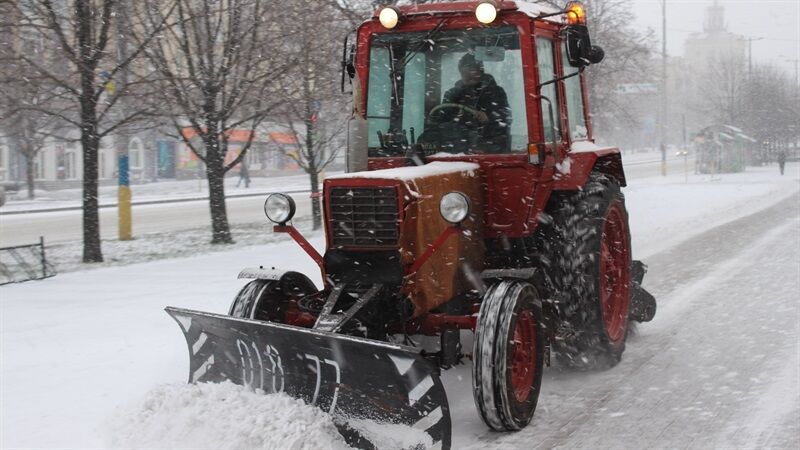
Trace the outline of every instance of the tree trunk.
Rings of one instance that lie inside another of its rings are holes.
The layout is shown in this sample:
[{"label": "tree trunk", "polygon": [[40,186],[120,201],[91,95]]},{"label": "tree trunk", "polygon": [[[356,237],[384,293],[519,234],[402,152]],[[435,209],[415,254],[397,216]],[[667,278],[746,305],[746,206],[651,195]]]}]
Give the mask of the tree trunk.
[{"label": "tree trunk", "polygon": [[209,188],[209,203],[212,226],[212,244],[230,244],[234,243],[230,230],[227,216],[224,186],[224,158],[220,151],[218,139],[218,134],[210,131],[204,139],[206,148],[206,172]]},{"label": "tree trunk", "polygon": [[81,139],[83,154],[83,253],[83,263],[103,262],[101,246],[98,204],[98,155],[99,139],[94,131],[97,124],[83,125]]},{"label": "tree trunk", "polygon": [[31,200],[35,198],[35,180],[34,165],[35,155],[28,153],[25,154],[26,170],[26,182],[27,186],[28,198]]},{"label": "tree trunk", "polygon": [[83,263],[103,262],[101,247],[98,205],[98,150],[100,138],[98,134],[97,102],[95,98],[96,80],[95,70],[97,66],[97,62],[94,58],[95,45],[93,41],[91,3],[86,0],[75,0],[74,9],[77,21],[75,26],[78,54],[81,63],[78,68],[80,75],[81,88],[79,97],[81,124],[81,136],[83,167]]},{"label": "tree trunk", "polygon": [[321,228],[322,224],[321,211],[321,199],[319,195],[319,174],[315,167],[311,166],[312,169],[309,174],[310,178],[312,211],[312,218],[313,230],[317,230]]},{"label": "tree trunk", "polygon": [[[305,122],[306,128],[306,148],[308,156],[308,172],[310,179],[311,195],[312,217],[312,229],[316,230],[320,229],[322,225],[321,210],[321,202],[319,196],[319,171],[317,162],[321,159],[317,152],[315,138],[316,126],[315,122],[311,119],[313,113],[311,106],[310,94],[306,94],[309,99],[306,103],[306,118]],[[308,89],[308,83],[306,83],[306,89]]]}]

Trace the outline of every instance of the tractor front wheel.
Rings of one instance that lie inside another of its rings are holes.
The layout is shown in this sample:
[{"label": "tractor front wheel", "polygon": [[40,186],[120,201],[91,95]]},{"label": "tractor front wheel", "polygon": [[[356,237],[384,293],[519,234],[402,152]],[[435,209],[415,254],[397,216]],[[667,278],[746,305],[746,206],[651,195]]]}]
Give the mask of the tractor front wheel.
[{"label": "tractor front wheel", "polygon": [[239,292],[232,303],[229,310],[229,315],[233,317],[250,319],[254,319],[278,322],[282,321],[278,314],[277,305],[282,299],[282,295],[276,291],[277,282],[272,280],[257,279],[247,283]]},{"label": "tractor front wheel", "polygon": [[525,427],[532,419],[538,399],[542,376],[544,340],[541,325],[541,308],[536,290],[529,283],[505,280],[492,285],[484,296],[476,325],[473,353],[473,391],[475,403],[484,422],[494,430],[501,431],[505,430],[514,431]]}]

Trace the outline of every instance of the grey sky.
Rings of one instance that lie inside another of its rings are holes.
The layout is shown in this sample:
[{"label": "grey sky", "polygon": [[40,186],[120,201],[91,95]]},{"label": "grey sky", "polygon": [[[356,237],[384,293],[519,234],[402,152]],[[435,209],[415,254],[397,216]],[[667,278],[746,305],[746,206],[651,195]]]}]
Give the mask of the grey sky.
[{"label": "grey sky", "polygon": [[[800,0],[770,0],[764,1],[742,0],[718,0],[725,9],[725,21],[728,31],[748,37],[762,37],[767,39],[752,42],[753,58],[754,62],[761,63],[771,62],[777,64],[793,76],[795,71],[794,62],[788,62],[787,59],[800,59]],[[712,0],[693,1],[685,0],[667,0],[667,39],[668,55],[683,55],[685,39],[692,33],[702,31],[706,7],[712,4]],[[637,21],[634,27],[641,30],[652,28],[656,33],[660,50],[661,28],[661,2],[657,0],[631,0],[636,10]]]}]

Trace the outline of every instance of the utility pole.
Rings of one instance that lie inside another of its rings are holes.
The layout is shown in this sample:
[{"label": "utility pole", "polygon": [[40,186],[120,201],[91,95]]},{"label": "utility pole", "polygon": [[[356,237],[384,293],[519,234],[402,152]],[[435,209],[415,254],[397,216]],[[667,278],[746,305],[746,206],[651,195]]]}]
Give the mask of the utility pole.
[{"label": "utility pole", "polygon": [[748,41],[748,79],[751,79],[752,75],[752,42],[764,39],[763,37],[746,37],[748,38],[743,38]]},{"label": "utility pole", "polygon": [[[115,138],[115,143],[117,148],[118,166],[118,239],[123,241],[132,239],[132,216],[130,182],[129,159],[128,149],[129,137],[124,126],[118,129]],[[117,31],[117,61],[121,66],[128,58],[128,41],[127,12],[125,2],[119,2],[117,6],[118,10],[115,19]],[[120,70],[118,76],[119,83],[115,95],[124,95],[124,91],[128,88],[128,65],[126,64]],[[125,115],[125,104],[122,100],[119,106],[120,114]]]},{"label": "utility pole", "polygon": [[684,157],[684,166],[685,182],[689,183],[688,182],[688,149],[686,139],[686,119],[685,114],[682,114],[682,153]]},{"label": "utility pole", "polygon": [[667,116],[667,67],[666,44],[666,0],[661,0],[662,12],[662,62],[660,112],[659,134],[661,157],[661,176],[667,176],[666,151],[666,138]]}]

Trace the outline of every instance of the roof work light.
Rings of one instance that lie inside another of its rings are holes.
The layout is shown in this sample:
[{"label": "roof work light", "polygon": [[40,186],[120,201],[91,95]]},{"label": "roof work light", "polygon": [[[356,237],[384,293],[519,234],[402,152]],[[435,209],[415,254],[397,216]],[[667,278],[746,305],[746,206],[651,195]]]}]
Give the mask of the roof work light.
[{"label": "roof work light", "polygon": [[478,4],[475,10],[475,15],[478,21],[484,24],[490,24],[496,19],[497,15],[497,3],[493,0],[485,0]]},{"label": "roof work light", "polygon": [[379,21],[384,27],[388,29],[392,29],[396,27],[400,19],[400,15],[399,11],[395,8],[390,6],[382,9],[379,14]]},{"label": "roof work light", "polygon": [[586,15],[584,6],[579,2],[570,2],[567,6],[566,11],[566,15],[567,21],[569,25],[586,25]]}]

